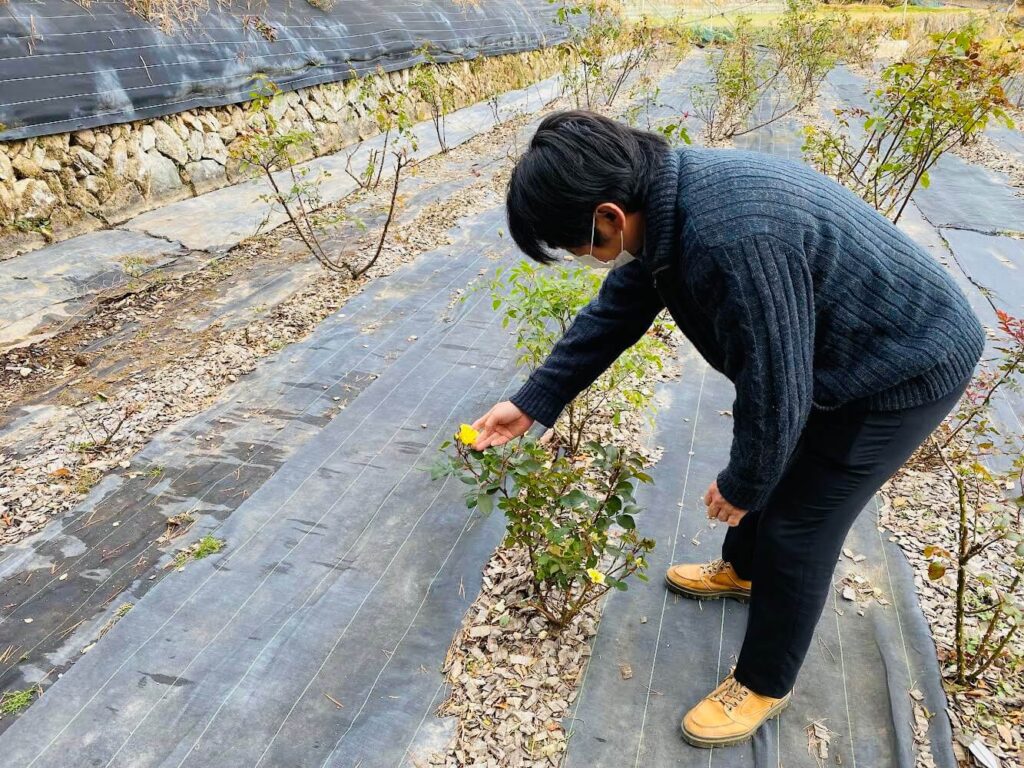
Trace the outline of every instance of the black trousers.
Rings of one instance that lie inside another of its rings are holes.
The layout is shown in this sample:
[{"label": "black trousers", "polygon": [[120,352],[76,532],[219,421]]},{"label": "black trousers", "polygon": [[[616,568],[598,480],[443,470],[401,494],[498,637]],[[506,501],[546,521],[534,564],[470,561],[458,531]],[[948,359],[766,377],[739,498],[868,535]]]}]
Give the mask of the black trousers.
[{"label": "black trousers", "polygon": [[813,411],[783,476],[762,509],[749,511],[737,526],[728,529],[722,549],[723,559],[731,563],[739,576],[752,580],[748,622],[735,673],[736,679],[756,693],[777,698],[791,692],[832,586],[832,579],[844,541],[856,517],[877,491],[952,410],[966,385],[938,401],[901,411],[874,411],[851,405],[832,411]]}]

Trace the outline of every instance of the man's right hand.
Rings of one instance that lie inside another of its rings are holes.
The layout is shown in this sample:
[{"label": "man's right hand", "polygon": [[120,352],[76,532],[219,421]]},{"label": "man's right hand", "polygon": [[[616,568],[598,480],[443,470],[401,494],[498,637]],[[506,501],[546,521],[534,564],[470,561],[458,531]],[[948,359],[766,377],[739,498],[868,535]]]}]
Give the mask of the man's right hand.
[{"label": "man's right hand", "polygon": [[492,446],[500,446],[517,437],[524,435],[534,423],[534,419],[522,412],[519,408],[509,401],[504,401],[495,405],[482,417],[472,424],[473,428],[479,431],[479,435],[472,448],[482,450]]}]

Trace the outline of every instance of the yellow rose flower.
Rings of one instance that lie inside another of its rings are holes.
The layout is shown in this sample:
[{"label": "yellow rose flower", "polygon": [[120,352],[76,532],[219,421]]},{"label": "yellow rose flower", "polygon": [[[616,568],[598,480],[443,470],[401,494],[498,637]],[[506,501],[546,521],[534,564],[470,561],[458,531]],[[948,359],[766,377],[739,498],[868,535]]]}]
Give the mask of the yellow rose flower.
[{"label": "yellow rose flower", "polygon": [[462,443],[468,445],[473,445],[479,436],[479,432],[467,424],[462,424],[458,433],[457,434],[457,439]]},{"label": "yellow rose flower", "polygon": [[596,584],[601,585],[605,585],[605,574],[595,569],[591,568],[586,570],[586,572],[591,581]]}]

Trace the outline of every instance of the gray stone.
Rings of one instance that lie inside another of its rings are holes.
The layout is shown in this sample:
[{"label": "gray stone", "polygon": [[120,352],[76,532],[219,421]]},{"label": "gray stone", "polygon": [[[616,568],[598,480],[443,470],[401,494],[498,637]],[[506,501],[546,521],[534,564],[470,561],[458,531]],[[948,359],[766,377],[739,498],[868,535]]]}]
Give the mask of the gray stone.
[{"label": "gray stone", "polygon": [[226,182],[225,168],[216,161],[211,159],[204,159],[197,162],[190,162],[184,167],[198,195],[221,186]]},{"label": "gray stone", "polygon": [[155,147],[156,135],[154,128],[150,123],[142,127],[139,145],[143,152],[147,152]]},{"label": "gray stone", "polygon": [[90,129],[84,129],[74,133],[74,139],[77,144],[91,150],[96,141],[96,133]]},{"label": "gray stone", "polygon": [[149,179],[150,193],[153,197],[171,194],[180,190],[183,187],[178,169],[174,162],[154,149],[145,153],[142,158],[142,165],[143,175]]},{"label": "gray stone", "polygon": [[84,185],[85,189],[97,197],[100,202],[104,200],[110,195],[110,184],[104,176],[89,175],[84,181]]},{"label": "gray stone", "polygon": [[306,111],[313,120],[320,120],[324,118],[324,112],[320,105],[311,100],[305,104]]},{"label": "gray stone", "polygon": [[96,137],[96,141],[92,151],[96,156],[103,160],[107,160],[109,158],[113,140],[109,134],[105,133],[99,133]]},{"label": "gray stone", "polygon": [[[37,152],[34,154],[33,158],[44,171],[55,172],[59,172],[62,166],[60,160],[54,157],[48,156],[41,148],[37,148]],[[58,156],[64,157],[63,152]]]},{"label": "gray stone", "polygon": [[44,175],[44,171],[34,159],[23,155],[15,157],[12,164],[15,171],[23,178],[40,178]]},{"label": "gray stone", "polygon": [[165,118],[170,126],[183,142],[188,140],[189,130],[179,115],[168,118]]},{"label": "gray stone", "polygon": [[60,155],[66,153],[70,145],[70,135],[65,133],[40,137],[39,142],[40,147],[45,151]]},{"label": "gray stone", "polygon": [[74,187],[68,195],[68,202],[73,206],[89,212],[95,212],[100,206],[100,202],[96,196],[82,187]]},{"label": "gray stone", "polygon": [[222,164],[226,163],[227,159],[227,149],[221,136],[217,133],[206,133],[204,139],[204,145],[202,157],[212,159]]},{"label": "gray stone", "polygon": [[16,209],[16,198],[12,187],[7,181],[0,181],[0,220],[13,219]]},{"label": "gray stone", "polygon": [[267,110],[276,120],[281,120],[290,105],[289,101],[287,98],[288,94],[282,94],[272,99]]},{"label": "gray stone", "polygon": [[230,143],[232,141],[237,137],[238,133],[237,129],[232,125],[229,124],[224,126],[220,129],[218,134],[222,141]]},{"label": "gray stone", "polygon": [[190,132],[187,144],[187,150],[189,159],[194,160],[200,159],[203,155],[205,145],[204,138],[204,134],[197,130]]},{"label": "gray stone", "polygon": [[91,152],[80,146],[71,147],[70,153],[72,158],[80,167],[88,172],[94,173],[102,173],[105,169],[105,165],[103,161]]},{"label": "gray stone", "polygon": [[40,220],[49,218],[58,202],[57,198],[45,183],[37,179],[23,179],[14,183],[14,192],[20,217],[31,220]]},{"label": "gray stone", "polygon": [[189,128],[200,132],[204,131],[204,127],[198,118],[192,112],[182,112],[179,116],[184,124]]},{"label": "gray stone", "polygon": [[112,194],[101,206],[99,212],[110,224],[119,224],[131,218],[144,210],[147,202],[134,184],[127,184],[113,190]]},{"label": "gray stone", "polygon": [[111,170],[115,177],[122,179],[128,178],[128,166],[129,162],[128,151],[128,146],[125,139],[119,138],[113,142],[110,150],[109,163]]},{"label": "gray stone", "polygon": [[14,176],[14,172],[12,163],[6,152],[3,149],[2,145],[0,145],[0,181],[13,181]]},{"label": "gray stone", "polygon": [[183,140],[173,128],[161,119],[153,123],[153,129],[155,133],[155,147],[159,152],[175,161],[180,165],[184,165],[189,159],[188,151]]}]

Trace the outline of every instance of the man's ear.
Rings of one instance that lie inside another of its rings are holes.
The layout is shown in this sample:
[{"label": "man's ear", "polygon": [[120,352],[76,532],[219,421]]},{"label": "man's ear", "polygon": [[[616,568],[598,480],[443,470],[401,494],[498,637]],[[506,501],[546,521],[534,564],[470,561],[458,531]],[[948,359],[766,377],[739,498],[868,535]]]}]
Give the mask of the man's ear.
[{"label": "man's ear", "polygon": [[606,202],[598,205],[595,211],[598,222],[603,221],[606,227],[610,227],[616,235],[624,230],[626,223],[626,213],[617,203]]}]

